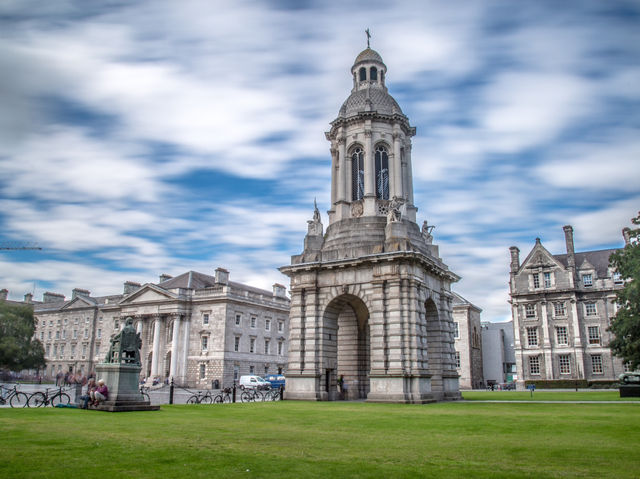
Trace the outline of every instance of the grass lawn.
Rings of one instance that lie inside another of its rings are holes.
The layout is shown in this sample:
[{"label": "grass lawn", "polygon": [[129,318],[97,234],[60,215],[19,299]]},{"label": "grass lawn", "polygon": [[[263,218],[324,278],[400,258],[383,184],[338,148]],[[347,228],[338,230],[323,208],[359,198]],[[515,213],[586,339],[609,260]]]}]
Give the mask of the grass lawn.
[{"label": "grass lawn", "polygon": [[462,395],[465,400],[487,400],[516,401],[521,400],[532,401],[631,401],[640,402],[640,398],[636,397],[632,397],[620,398],[619,391],[608,390],[578,391],[567,391],[540,390],[534,391],[533,395],[528,391],[462,391]]},{"label": "grass lawn", "polygon": [[0,478],[173,478],[177,477],[264,478],[404,478],[417,477],[476,478],[542,478],[546,477],[617,478],[638,478],[640,469],[640,404],[537,404],[456,402],[425,405],[395,405],[339,402],[323,403],[285,401],[274,403],[215,405],[172,405],[153,412],[110,413],[68,409],[0,409]]}]

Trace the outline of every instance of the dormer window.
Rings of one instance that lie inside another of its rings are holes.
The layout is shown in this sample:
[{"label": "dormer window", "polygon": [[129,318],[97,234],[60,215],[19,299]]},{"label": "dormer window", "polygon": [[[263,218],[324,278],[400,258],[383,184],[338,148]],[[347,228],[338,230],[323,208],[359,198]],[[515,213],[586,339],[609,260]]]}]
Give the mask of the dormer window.
[{"label": "dormer window", "polygon": [[370,70],[370,80],[373,81],[377,81],[377,68],[375,67],[371,67]]},{"label": "dormer window", "polygon": [[385,146],[381,145],[375,149],[375,164],[376,186],[376,196],[378,199],[389,200],[389,175],[388,152]]},{"label": "dormer window", "polygon": [[365,81],[366,79],[366,69],[363,67],[362,66],[359,70],[359,81]]},{"label": "dormer window", "polygon": [[589,287],[593,285],[593,281],[592,274],[583,274],[582,276],[582,280],[583,284],[585,287]]}]

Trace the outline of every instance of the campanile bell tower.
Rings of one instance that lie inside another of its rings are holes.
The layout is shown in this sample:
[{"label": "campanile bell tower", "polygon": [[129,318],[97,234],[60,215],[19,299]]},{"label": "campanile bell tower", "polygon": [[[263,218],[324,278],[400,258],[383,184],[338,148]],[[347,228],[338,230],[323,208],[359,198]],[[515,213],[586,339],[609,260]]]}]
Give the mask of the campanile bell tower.
[{"label": "campanile bell tower", "polygon": [[411,139],[417,132],[386,88],[387,68],[379,54],[368,47],[357,56],[351,69],[353,88],[325,136],[331,145],[331,206],[326,234],[317,208],[309,221],[302,254],[292,256],[290,265],[279,269],[291,278],[290,332],[286,392],[287,399],[315,400],[364,399],[368,401],[418,403],[459,398],[458,377],[455,366],[451,284],[459,279],[442,261],[426,221],[421,229],[416,223],[412,177]]}]

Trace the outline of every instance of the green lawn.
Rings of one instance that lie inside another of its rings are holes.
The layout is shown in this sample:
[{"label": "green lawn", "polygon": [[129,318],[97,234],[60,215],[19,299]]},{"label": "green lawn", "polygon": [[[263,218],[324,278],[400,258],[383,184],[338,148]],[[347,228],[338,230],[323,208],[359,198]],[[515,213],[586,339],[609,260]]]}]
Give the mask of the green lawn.
[{"label": "green lawn", "polygon": [[489,400],[512,401],[524,400],[529,401],[533,400],[536,401],[631,401],[640,402],[640,398],[636,397],[628,398],[620,398],[619,391],[606,390],[580,391],[568,391],[538,390],[531,394],[530,391],[463,391],[462,395],[465,400]]},{"label": "green lawn", "polygon": [[318,403],[285,401],[274,403],[166,406],[155,412],[110,413],[68,409],[0,409],[0,478],[123,478],[219,477],[224,478],[345,478],[349,477],[376,478],[445,477],[452,478],[542,478],[546,477],[619,478],[638,478],[640,469],[640,404],[537,404],[460,402],[423,405],[394,405],[355,403]]}]

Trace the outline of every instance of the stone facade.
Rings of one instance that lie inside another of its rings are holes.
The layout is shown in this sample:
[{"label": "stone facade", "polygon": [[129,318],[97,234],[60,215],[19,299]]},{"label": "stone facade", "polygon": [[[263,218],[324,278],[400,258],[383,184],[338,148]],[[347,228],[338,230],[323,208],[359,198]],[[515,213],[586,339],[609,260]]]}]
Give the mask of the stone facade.
[{"label": "stone facade", "polygon": [[44,343],[47,363],[46,374],[53,377],[58,371],[88,373],[106,358],[111,336],[123,328],[126,317],[132,317],[142,338],[141,356],[143,377],[162,380],[173,378],[176,384],[202,388],[209,387],[217,380],[220,386],[230,386],[241,374],[285,373],[288,347],[288,323],[289,303],[284,286],[276,284],[271,292],[229,281],[229,272],[219,268],[214,276],[191,271],[174,278],[163,275],[159,283],[142,285],[130,282],[125,283],[123,294],[93,298],[88,291],[75,290],[71,301],[65,301],[63,296],[46,294],[43,303],[35,303],[36,337]]},{"label": "stone facade", "polygon": [[484,387],[482,330],[480,316],[482,310],[457,294],[453,292],[453,313],[456,362],[457,370],[460,376],[459,381],[460,389],[478,389]]},{"label": "stone facade", "polygon": [[494,384],[506,384],[513,383],[517,378],[517,373],[515,359],[513,321],[496,323],[486,322],[482,322],[482,345],[483,367],[484,378],[487,386]]},{"label": "stone facade", "polygon": [[525,381],[544,380],[550,381],[559,380],[615,381],[624,368],[620,359],[613,357],[607,345],[611,338],[608,328],[610,320],[616,313],[616,291],[624,286],[622,279],[609,267],[609,257],[616,249],[581,252],[574,252],[573,231],[572,226],[564,226],[567,254],[551,255],[537,238],[534,248],[520,265],[518,247],[511,247],[510,291],[514,333],[514,345],[519,387],[524,387]]},{"label": "stone facade", "polygon": [[454,350],[451,283],[458,279],[441,260],[426,221],[421,232],[416,222],[411,167],[411,138],[416,132],[385,86],[386,67],[378,53],[368,48],[358,55],[351,70],[354,87],[326,135],[331,144],[331,207],[326,235],[317,209],[309,223],[303,253],[292,257],[291,265],[280,269],[291,278],[290,345],[286,395],[288,399],[323,400],[364,398],[370,401],[419,403],[460,397]]}]

